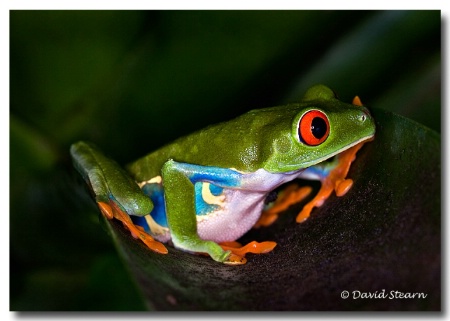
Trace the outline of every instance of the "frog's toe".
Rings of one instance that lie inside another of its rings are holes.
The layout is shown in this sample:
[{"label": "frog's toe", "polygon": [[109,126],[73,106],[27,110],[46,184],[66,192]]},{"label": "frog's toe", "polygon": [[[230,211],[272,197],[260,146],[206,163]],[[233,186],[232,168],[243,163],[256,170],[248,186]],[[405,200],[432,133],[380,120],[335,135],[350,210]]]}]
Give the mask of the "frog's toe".
[{"label": "frog's toe", "polygon": [[335,189],[336,195],[340,197],[345,195],[351,188],[353,184],[353,180],[351,179],[346,179],[336,183]]},{"label": "frog's toe", "polygon": [[257,222],[253,227],[254,228],[266,227],[269,226],[275,222],[278,218],[278,213],[270,212],[263,212],[261,216]]},{"label": "frog's toe", "polygon": [[271,251],[276,247],[277,243],[270,241],[260,242],[253,241],[243,246],[238,243],[234,244],[226,243],[219,244],[224,250],[231,251],[235,255],[243,257],[248,253],[259,254],[267,253]]},{"label": "frog's toe", "polygon": [[302,211],[297,215],[296,220],[297,223],[302,223],[306,221],[309,217],[310,215],[311,209],[304,207]]},{"label": "frog's toe", "polygon": [[114,218],[113,210],[112,209],[110,205],[104,202],[99,201],[97,204],[101,212],[106,218],[110,220]]},{"label": "frog's toe", "polygon": [[227,265],[241,265],[246,264],[247,261],[245,257],[241,256],[231,253],[229,256],[223,263]]},{"label": "frog's toe", "polygon": [[161,243],[157,241],[153,240],[153,238],[147,240],[143,240],[143,241],[148,248],[153,251],[160,254],[167,254],[168,252],[167,248]]}]

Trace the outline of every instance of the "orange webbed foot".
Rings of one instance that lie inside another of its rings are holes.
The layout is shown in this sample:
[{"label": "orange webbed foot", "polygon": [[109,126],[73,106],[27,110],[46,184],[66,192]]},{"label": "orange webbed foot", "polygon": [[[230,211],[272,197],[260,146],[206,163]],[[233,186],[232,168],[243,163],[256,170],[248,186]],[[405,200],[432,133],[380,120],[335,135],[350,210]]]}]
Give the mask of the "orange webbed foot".
[{"label": "orange webbed foot", "polygon": [[101,202],[97,203],[102,213],[107,219],[111,219],[115,218],[123,223],[124,226],[129,230],[131,234],[134,238],[138,238],[151,250],[157,253],[163,254],[167,254],[168,252],[167,248],[161,243],[157,241],[155,241],[153,237],[148,234],[141,228],[135,225],[132,221],[128,214],[121,210],[119,206],[114,202],[110,200],[109,203]]},{"label": "orange webbed foot", "polygon": [[225,263],[234,265],[239,264],[245,264],[246,262],[245,256],[247,253],[260,254],[267,253],[273,250],[277,244],[276,242],[268,241],[258,243],[260,242],[253,241],[243,246],[239,242],[233,241],[235,242],[224,242],[219,245],[226,251],[231,251],[231,255]]},{"label": "orange webbed foot", "polygon": [[258,228],[262,226],[268,226],[275,222],[278,218],[279,214],[284,211],[290,206],[300,202],[304,199],[311,193],[312,189],[310,186],[303,186],[301,187],[294,183],[292,183],[282,190],[279,194],[277,199],[272,207],[262,213],[260,218],[256,224],[255,224],[254,228]]}]

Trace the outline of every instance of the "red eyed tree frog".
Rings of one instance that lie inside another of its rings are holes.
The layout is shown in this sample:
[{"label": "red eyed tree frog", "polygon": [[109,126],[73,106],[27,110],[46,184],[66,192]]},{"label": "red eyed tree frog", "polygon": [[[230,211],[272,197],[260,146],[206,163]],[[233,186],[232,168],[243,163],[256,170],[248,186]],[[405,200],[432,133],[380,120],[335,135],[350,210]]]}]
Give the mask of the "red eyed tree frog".
[{"label": "red eyed tree frog", "polygon": [[170,241],[175,247],[190,252],[207,254],[216,261],[228,264],[245,264],[245,253],[267,253],[275,247],[275,242],[252,242],[243,247],[235,241],[253,227],[270,225],[287,206],[301,200],[312,190],[308,187],[291,187],[273,203],[272,207],[264,211],[265,201],[271,191],[283,184],[299,178],[321,181],[321,187],[317,195],[308,203],[297,217],[297,223],[307,219],[312,209],[321,205],[334,190],[339,197],[343,195],[351,188],[352,180],[345,178],[359,148],[375,136],[375,124],[370,114],[357,97],[349,104],[339,101],[332,90],[322,85],[316,85],[308,90],[300,102],[281,106],[250,111],[235,119],[214,125],[179,139],[129,164],[126,171],[115,162],[105,156],[92,144],[81,141],[70,146],[74,165],[90,186],[101,211],[108,219],[116,218],[124,223],[134,237],[138,238],[154,251],[163,254],[168,252],[164,244]]}]

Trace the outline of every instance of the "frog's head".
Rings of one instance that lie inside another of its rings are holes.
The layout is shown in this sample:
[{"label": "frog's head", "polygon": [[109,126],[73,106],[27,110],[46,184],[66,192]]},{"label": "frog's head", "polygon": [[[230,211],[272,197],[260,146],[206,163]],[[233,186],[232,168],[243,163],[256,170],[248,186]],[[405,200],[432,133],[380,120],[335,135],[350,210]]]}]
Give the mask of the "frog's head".
[{"label": "frog's head", "polygon": [[354,104],[349,104],[339,101],[333,91],[324,85],[316,85],[308,90],[300,103],[279,108],[286,108],[285,116],[282,121],[272,125],[272,130],[267,132],[271,137],[266,137],[265,141],[270,143],[265,146],[265,153],[264,168],[271,172],[286,172],[308,167],[319,163],[363,141],[371,139],[375,133],[375,123],[368,110],[360,104],[358,100],[354,100]]}]

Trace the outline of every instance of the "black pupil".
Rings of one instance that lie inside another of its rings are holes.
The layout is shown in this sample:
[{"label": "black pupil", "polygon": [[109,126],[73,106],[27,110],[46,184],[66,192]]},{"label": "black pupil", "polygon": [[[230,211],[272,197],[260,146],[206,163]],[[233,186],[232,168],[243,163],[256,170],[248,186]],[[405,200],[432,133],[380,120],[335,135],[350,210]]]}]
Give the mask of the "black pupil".
[{"label": "black pupil", "polygon": [[324,119],[323,119],[319,117],[315,117],[312,121],[311,126],[311,131],[314,137],[318,139],[320,139],[326,134],[327,130],[327,125]]}]

